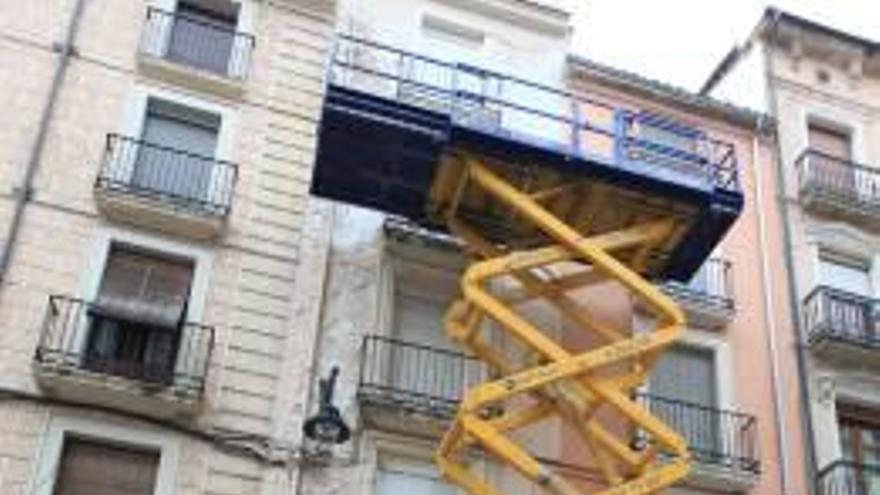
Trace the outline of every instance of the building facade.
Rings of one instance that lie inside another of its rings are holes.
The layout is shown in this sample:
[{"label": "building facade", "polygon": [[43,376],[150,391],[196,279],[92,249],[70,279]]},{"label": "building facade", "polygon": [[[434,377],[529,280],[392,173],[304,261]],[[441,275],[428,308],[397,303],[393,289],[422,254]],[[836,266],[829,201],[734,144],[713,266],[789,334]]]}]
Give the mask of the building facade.
[{"label": "building facade", "polygon": [[309,272],[308,186],[324,78],[324,57],[335,29],[333,2],[173,0],[141,1],[66,0],[7,3],[0,7],[2,100],[11,119],[0,133],[2,264],[0,363],[0,491],[5,494],[291,494],[297,485],[301,421],[310,393],[313,307],[297,301],[319,290]]},{"label": "building facade", "polygon": [[[782,249],[773,204],[772,162],[774,146],[770,123],[760,112],[752,112],[575,57],[565,57],[570,19],[564,9],[530,2],[460,2],[449,0],[401,3],[387,0],[349,3],[339,14],[343,37],[331,62],[331,79],[418,107],[444,110],[443,90],[452,85],[437,66],[454,65],[458,71],[495,74],[497,83],[487,82],[478,89],[485,98],[472,117],[487,126],[500,126],[543,138],[566,136],[556,121],[581,115],[610,126],[614,108],[645,115],[659,115],[694,133],[643,136],[669,146],[698,148],[714,142],[735,161],[746,203],[743,215],[713,256],[690,283],[659,282],[686,310],[690,323],[685,339],[665,359],[640,395],[648,408],[677,427],[690,442],[695,460],[693,473],[674,493],[801,493],[802,477],[781,452],[791,448],[781,432],[785,386],[778,372],[787,367],[774,339],[777,332],[789,332],[787,285],[783,267],[774,261]],[[487,373],[479,361],[462,352],[445,335],[442,322],[446,310],[459,291],[459,277],[469,261],[459,241],[400,218],[342,203],[329,204],[326,278],[317,355],[322,375],[337,365],[343,369],[335,400],[355,432],[350,443],[336,449],[338,458],[306,473],[308,493],[358,493],[384,495],[457,492],[439,477],[431,455],[466,389],[486,379]],[[565,470],[588,494],[599,477],[588,458],[569,441],[573,434],[560,424],[548,424],[530,439],[523,439],[543,463]],[[593,315],[622,326],[650,326],[645,312],[624,293],[603,290],[583,297],[604,302],[590,306]],[[527,494],[543,492],[489,458],[476,456],[477,470],[504,493]],[[536,305],[531,314],[561,340],[573,342],[582,337]],[[588,143],[600,150],[612,145],[600,141]],[[519,78],[534,81],[540,87],[529,89]],[[533,114],[539,108],[550,115],[543,120]],[[565,90],[557,94],[543,86]]]},{"label": "building facade", "polygon": [[880,376],[876,367],[878,343],[877,324],[878,264],[877,209],[878,117],[878,64],[876,42],[784,12],[770,8],[747,41],[734,49],[708,80],[703,92],[735,100],[775,116],[778,128],[777,202],[783,216],[784,254],[791,273],[793,319],[797,324],[792,335],[782,337],[784,348],[796,357],[802,388],[789,394],[790,403],[800,402],[804,423],[805,464],[814,494],[869,494],[880,490],[880,474],[877,441],[880,436]]}]

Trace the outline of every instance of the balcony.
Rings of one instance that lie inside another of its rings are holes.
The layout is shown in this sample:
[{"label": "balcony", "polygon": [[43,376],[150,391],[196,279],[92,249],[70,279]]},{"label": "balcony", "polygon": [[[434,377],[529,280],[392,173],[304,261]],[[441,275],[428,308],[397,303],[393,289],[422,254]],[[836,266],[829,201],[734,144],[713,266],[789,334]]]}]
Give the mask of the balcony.
[{"label": "balcony", "polygon": [[806,299],[804,305],[805,327],[809,344],[814,353],[842,365],[878,366],[876,356],[880,348],[880,301],[829,287],[821,286],[813,290]]},{"label": "balcony", "polygon": [[104,157],[94,187],[96,200],[100,209],[110,218],[121,222],[136,224],[173,234],[202,239],[217,238],[224,230],[231,205],[234,187],[237,179],[237,166],[231,163],[121,136],[110,134],[107,139]]},{"label": "balcony", "polygon": [[718,330],[730,323],[736,313],[732,281],[732,265],[730,261],[718,258],[710,258],[701,267],[690,281],[686,283],[671,281],[664,283],[661,287],[665,293],[675,298],[687,315],[689,325],[703,329]]},{"label": "balcony", "polygon": [[35,356],[34,365],[38,382],[48,394],[70,401],[93,404],[161,418],[187,417],[197,413],[203,397],[208,366],[214,343],[213,327],[192,323],[183,323],[171,328],[128,317],[115,316],[100,305],[58,295],[50,297]]},{"label": "balcony", "polygon": [[[639,394],[642,404],[677,430],[688,441],[695,464],[687,484],[724,492],[737,492],[746,490],[756,483],[761,471],[761,465],[758,448],[757,419],[752,415],[646,394]],[[637,435],[637,446],[645,441]]]},{"label": "balcony", "polygon": [[874,168],[824,154],[818,151],[807,149],[796,162],[801,204],[804,209],[833,218],[849,221],[873,230],[880,230],[880,171]]},{"label": "balcony", "polygon": [[486,377],[484,365],[476,358],[460,353],[381,336],[372,335],[365,337],[361,351],[361,369],[357,395],[365,421],[372,427],[404,433],[432,433],[439,436],[445,430],[446,422],[454,416],[461,397],[466,390],[482,381]]},{"label": "balcony", "polygon": [[817,475],[817,495],[875,495],[880,492],[880,465],[874,465],[860,464],[855,462],[839,460],[823,468]]},{"label": "balcony", "polygon": [[[465,354],[381,336],[366,336],[361,351],[361,369],[357,395],[365,423],[369,427],[397,433],[441,436],[449,420],[454,416],[460,399],[466,390],[486,380],[488,371],[479,360]],[[729,487],[746,488],[753,484],[761,471],[757,449],[757,423],[755,417],[736,412],[716,409],[642,394],[643,404],[679,429],[691,443],[693,455],[699,465],[690,482],[729,491]]]},{"label": "balcony", "polygon": [[228,25],[212,22],[179,13],[173,13],[150,7],[147,12],[139,49],[138,63],[141,70],[149,75],[198,90],[213,91],[225,96],[237,96],[243,92],[255,43],[253,35],[237,32]]}]

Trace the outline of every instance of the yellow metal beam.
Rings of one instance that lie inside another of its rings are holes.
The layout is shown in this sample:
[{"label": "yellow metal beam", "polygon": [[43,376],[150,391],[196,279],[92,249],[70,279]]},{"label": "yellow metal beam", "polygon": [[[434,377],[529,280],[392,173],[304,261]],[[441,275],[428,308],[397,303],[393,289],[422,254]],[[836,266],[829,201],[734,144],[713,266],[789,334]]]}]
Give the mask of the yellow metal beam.
[{"label": "yellow metal beam", "polygon": [[[558,418],[573,428],[605,478],[601,495],[650,495],[686,477],[690,459],[686,443],[679,434],[633,399],[632,389],[642,383],[659,356],[682,332],[684,317],[675,302],[639,275],[652,252],[671,238],[679,220],[661,213],[610,232],[594,233],[596,212],[605,193],[595,189],[576,225],[569,225],[552,211],[553,204],[572,206],[574,199],[563,197],[581,189],[555,180],[541,180],[546,188],[537,192],[522,191],[491,166],[467,154],[459,160],[447,160],[432,189],[431,202],[444,210],[433,212],[445,220],[449,229],[465,242],[466,249],[478,258],[462,275],[462,297],[446,314],[447,333],[489,366],[496,376],[466,392],[455,420],[437,450],[436,459],[442,473],[472,495],[502,495],[498,489],[476,475],[462,460],[465,449],[478,447],[549,492],[558,495],[579,495],[577,487],[538,461],[510,436],[549,418]],[[571,293],[604,282],[612,282],[649,306],[658,323],[651,332],[639,333],[598,323]],[[552,240],[550,245],[515,250],[512,243],[490,241],[477,222],[461,218],[458,213],[465,200],[470,207],[488,207],[515,216],[517,233],[527,225],[542,236],[527,237]],[[572,349],[520,310],[520,304],[531,301],[544,302],[572,326],[592,336],[587,349]],[[522,362],[495,348],[489,338],[480,334],[489,323],[524,354]],[[634,450],[627,435],[635,429],[652,438],[647,450]],[[498,294],[497,285],[516,280],[520,292],[503,297]],[[502,416],[483,417],[487,406],[505,405]],[[612,412],[619,424],[603,424],[599,412]],[[659,462],[657,452],[668,454]]]}]

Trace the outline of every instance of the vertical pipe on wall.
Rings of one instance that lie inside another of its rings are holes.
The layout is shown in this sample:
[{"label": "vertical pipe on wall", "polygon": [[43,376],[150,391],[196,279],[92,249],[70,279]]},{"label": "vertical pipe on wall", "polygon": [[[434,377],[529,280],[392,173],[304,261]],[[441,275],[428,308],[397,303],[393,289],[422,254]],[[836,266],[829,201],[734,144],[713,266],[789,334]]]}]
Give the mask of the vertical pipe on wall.
[{"label": "vertical pipe on wall", "polygon": [[[816,489],[814,482],[817,470],[812,411],[806,364],[806,359],[800,315],[800,302],[795,274],[795,263],[793,257],[793,245],[789,211],[786,198],[788,189],[785,170],[783,166],[784,155],[778,132],[775,142],[775,160],[777,179],[776,195],[782,224],[783,248],[783,255],[788,281],[789,305],[795,338],[795,349],[799,394],[801,401],[802,436],[805,444],[807,487],[808,494],[815,495]],[[780,115],[780,109],[773,79],[775,73],[773,47],[776,43],[781,12],[774,10],[770,22],[769,35],[770,39],[765,43],[764,58],[764,66],[767,100],[769,111],[778,119]]]},{"label": "vertical pipe on wall", "polygon": [[[788,450],[789,442],[783,419],[786,415],[782,393],[782,386],[779,364],[775,305],[773,297],[773,289],[770,265],[770,256],[767,238],[767,224],[765,214],[764,191],[762,167],[760,156],[760,149],[759,136],[754,136],[752,144],[752,160],[755,172],[755,193],[759,243],[761,255],[761,272],[764,300],[763,309],[767,350],[770,357],[771,375],[771,381],[774,415],[776,419],[775,431],[780,468],[780,495],[794,495],[791,488],[791,480]],[[758,133],[762,132],[765,125],[763,117],[758,126]]]},{"label": "vertical pipe on wall", "polygon": [[9,224],[0,256],[0,281],[4,281],[13,254],[20,229],[25,206],[30,201],[33,190],[33,182],[42,157],[51,120],[56,108],[58,98],[71,58],[75,53],[73,42],[78,32],[86,0],[74,0],[73,8],[66,29],[63,42],[53,44],[53,49],[57,54],[54,72],[50,84],[48,94],[42,109],[21,182],[14,190],[15,201],[11,220]]}]

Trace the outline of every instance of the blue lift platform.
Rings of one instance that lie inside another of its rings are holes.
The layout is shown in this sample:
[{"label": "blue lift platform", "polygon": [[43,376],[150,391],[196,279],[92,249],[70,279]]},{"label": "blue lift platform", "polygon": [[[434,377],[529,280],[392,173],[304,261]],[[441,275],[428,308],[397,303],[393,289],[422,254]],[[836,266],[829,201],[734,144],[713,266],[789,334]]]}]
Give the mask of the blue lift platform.
[{"label": "blue lift platform", "polygon": [[[649,278],[687,281],[705,261],[744,208],[734,145],[709,138],[704,132],[668,118],[578,96],[546,86],[464,64],[441,61],[369,41],[340,37],[330,61],[329,78],[322,112],[312,190],[315,195],[403,216],[429,229],[444,231],[447,227],[440,213],[449,194],[437,193],[441,176],[461,154],[477,155],[496,165],[505,178],[524,190],[541,190],[541,201],[558,216],[571,224],[590,222],[595,232],[609,231],[632,222],[676,214],[681,220],[679,230],[652,254],[642,273]],[[465,194],[458,206],[461,217],[471,218],[492,241],[526,249],[543,244],[542,236],[509,213],[475,194]]]}]

